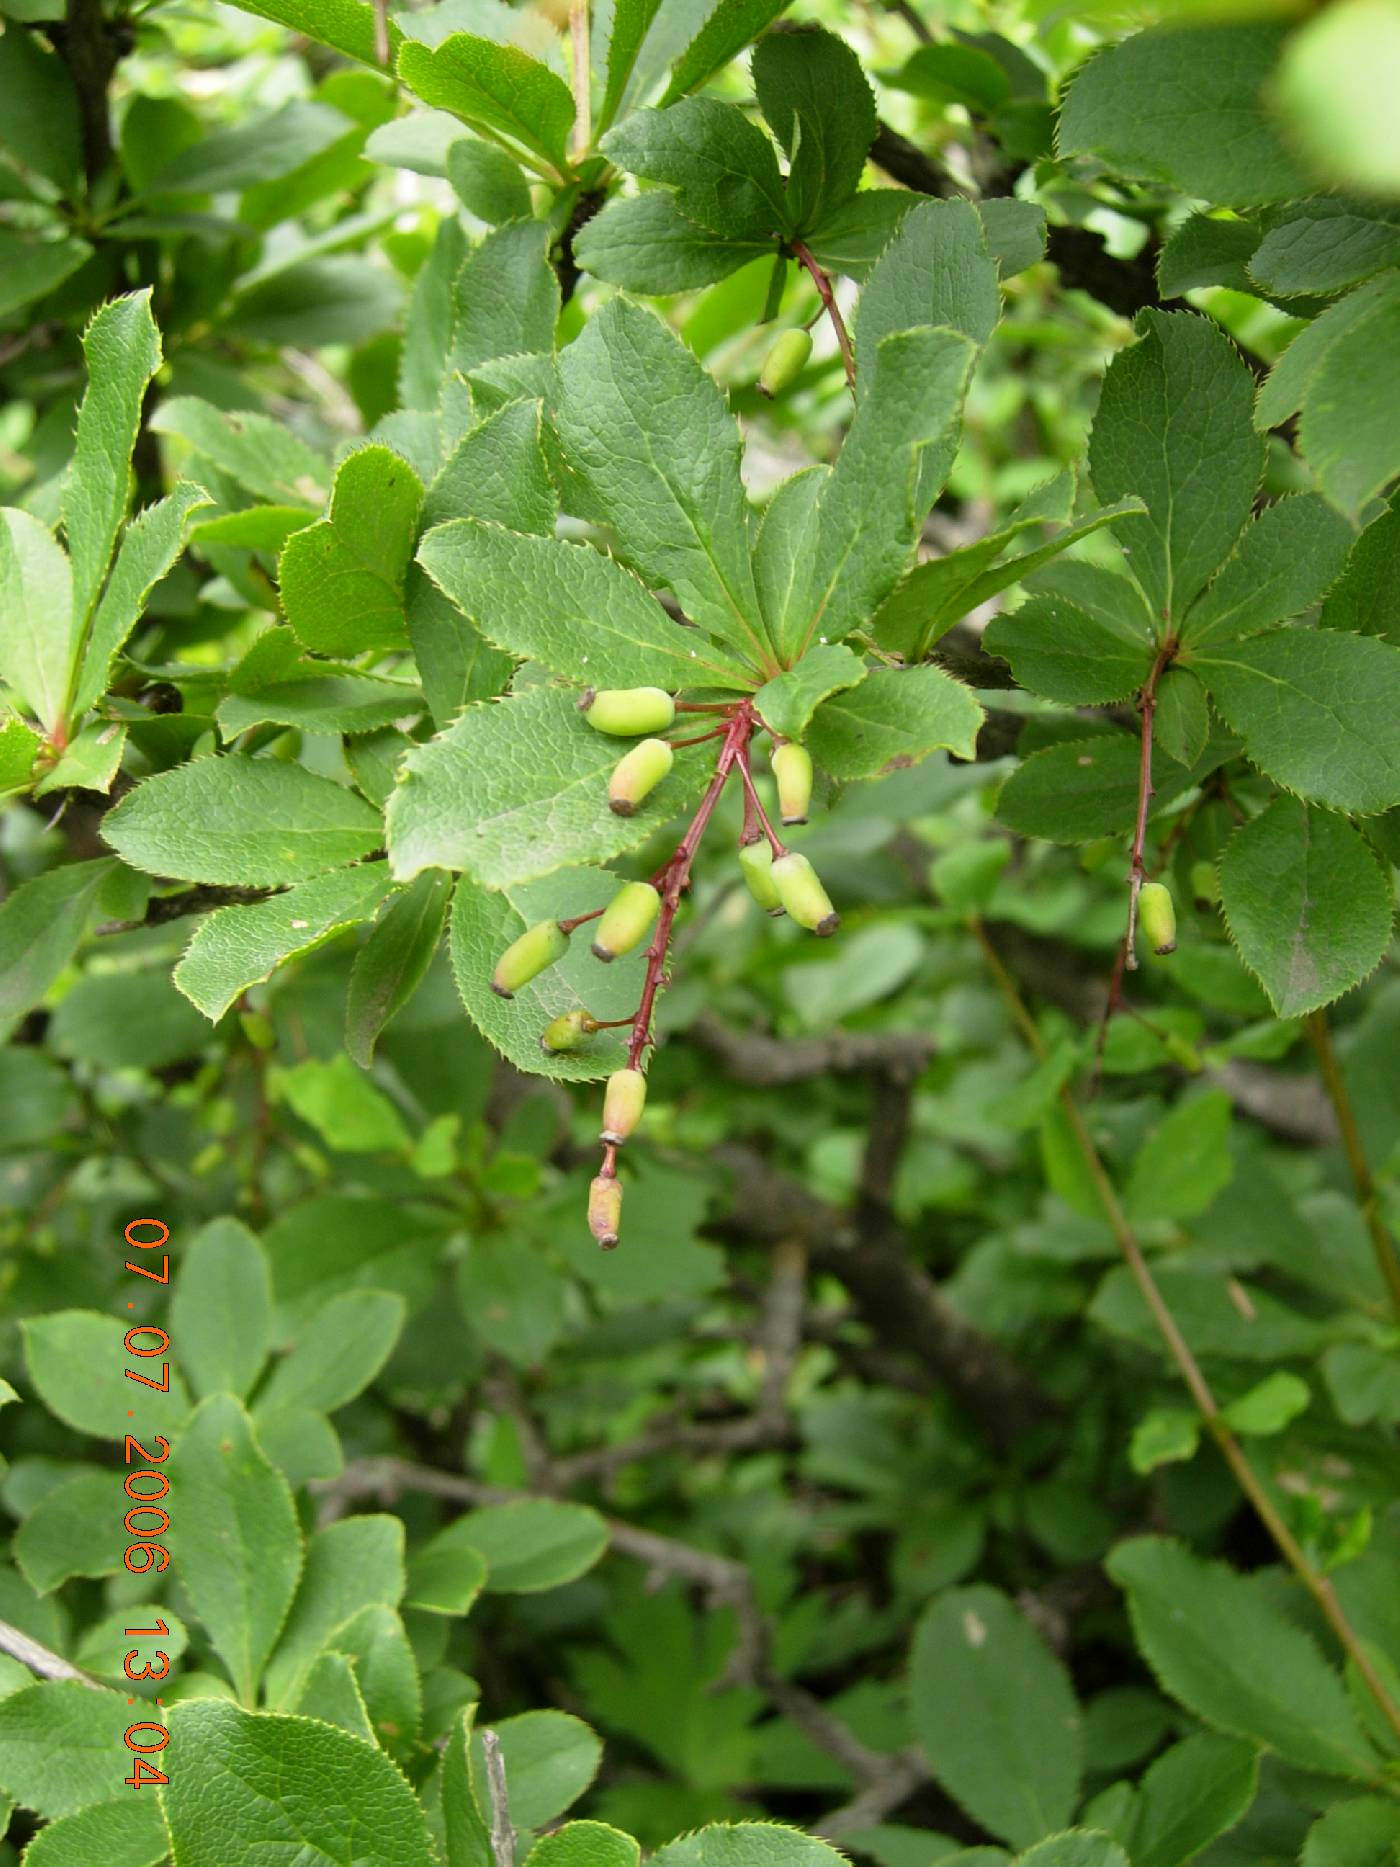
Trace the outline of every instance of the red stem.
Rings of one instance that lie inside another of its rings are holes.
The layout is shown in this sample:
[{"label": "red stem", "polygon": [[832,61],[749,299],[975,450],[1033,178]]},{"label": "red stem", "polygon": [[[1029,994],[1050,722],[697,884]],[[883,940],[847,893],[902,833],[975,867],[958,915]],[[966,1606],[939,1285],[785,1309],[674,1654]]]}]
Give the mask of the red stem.
[{"label": "red stem", "polygon": [[571,935],[576,928],[600,917],[605,912],[605,908],[601,908],[558,922],[560,929],[566,936]]},{"label": "red stem", "polygon": [[855,358],[849,334],[833,292],[829,276],[819,264],[807,246],[800,241],[793,241],[792,247],[793,254],[812,278],[836,336],[850,390],[855,394]]},{"label": "red stem", "polygon": [[786,847],[776,833],[757,793],[752,774],[746,743],[738,751],[736,761],[745,790],[746,798],[746,828],[752,813],[771,845],[775,860],[787,853]]}]

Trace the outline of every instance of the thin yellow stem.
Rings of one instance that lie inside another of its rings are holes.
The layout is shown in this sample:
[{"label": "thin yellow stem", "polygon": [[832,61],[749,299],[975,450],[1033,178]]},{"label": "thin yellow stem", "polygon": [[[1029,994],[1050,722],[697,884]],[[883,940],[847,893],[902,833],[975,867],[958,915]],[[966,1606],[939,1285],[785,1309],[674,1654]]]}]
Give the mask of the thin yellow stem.
[{"label": "thin yellow stem", "polygon": [[[1317,1605],[1393,1731],[1400,1737],[1400,1712],[1350,1624],[1330,1580],[1316,1570],[1283,1519],[1223,1415],[1212,1390],[1157,1285],[1071,1089],[1066,1084],[1058,1096],[1112,1232],[1140,1294],[1206,1426],[1244,1494],[1284,1558]],[[1044,1060],[1047,1050],[1015,983],[977,916],[968,922],[1016,1024],[1036,1057]]]},{"label": "thin yellow stem", "polygon": [[1317,1009],[1304,1020],[1308,1038],[1319,1063],[1320,1073],[1337,1118],[1341,1139],[1379,1270],[1398,1320],[1400,1316],[1400,1259],[1393,1239],[1381,1215],[1378,1192],[1368,1163],[1350,1095],[1335,1052],[1325,1011]]},{"label": "thin yellow stem", "polygon": [[575,107],[573,147],[575,161],[580,160],[587,154],[591,139],[591,91],[588,0],[572,0],[569,14],[572,60],[572,84]]}]

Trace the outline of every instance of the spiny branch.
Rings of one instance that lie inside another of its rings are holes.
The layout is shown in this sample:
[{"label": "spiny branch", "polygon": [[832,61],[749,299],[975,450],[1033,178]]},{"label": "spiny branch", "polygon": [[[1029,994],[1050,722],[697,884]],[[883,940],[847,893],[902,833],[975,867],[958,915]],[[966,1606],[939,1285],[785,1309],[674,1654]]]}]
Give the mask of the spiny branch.
[{"label": "spiny branch", "polygon": [[[1362,1643],[1351,1626],[1330,1579],[1315,1568],[1289,1528],[1226,1420],[1215,1396],[1159,1288],[1098,1151],[1072,1088],[1063,1086],[1058,1098],[1108,1223],[1133,1280],[1199,1414],[1245,1496],[1286,1562],[1310,1595],[1396,1736],[1400,1738],[1400,1710]],[[979,918],[973,915],[968,923],[1016,1024],[1034,1055],[1044,1061],[1048,1052],[1014,982],[991,943]]]},{"label": "spiny branch", "polygon": [[802,241],[793,241],[791,251],[812,279],[835,334],[842,359],[848,386],[854,395],[856,385],[856,370],[854,353],[849,333],[834,294],[830,278],[807,246]]},{"label": "spiny branch", "polygon": [[1400,1320],[1400,1262],[1394,1241],[1381,1215],[1379,1195],[1368,1161],[1348,1089],[1333,1044],[1326,1013],[1320,1009],[1308,1015],[1305,1026],[1310,1043],[1317,1058],[1322,1078],[1337,1119],[1340,1137],[1379,1270],[1396,1315]]}]

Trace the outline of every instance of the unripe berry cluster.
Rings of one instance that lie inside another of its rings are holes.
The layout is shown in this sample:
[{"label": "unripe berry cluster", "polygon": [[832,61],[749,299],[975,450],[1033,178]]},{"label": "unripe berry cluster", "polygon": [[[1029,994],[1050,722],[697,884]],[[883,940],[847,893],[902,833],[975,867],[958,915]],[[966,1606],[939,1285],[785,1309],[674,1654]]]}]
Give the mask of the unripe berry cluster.
[{"label": "unripe berry cluster", "polygon": [[[588,690],[579,703],[584,719],[600,733],[639,739],[612,770],[607,789],[609,807],[617,814],[630,817],[671,772],[675,745],[713,740],[720,744],[710,784],[673,853],[649,880],[623,883],[606,907],[565,921],[547,920],[530,927],[499,956],[491,981],[492,990],[508,999],[560,959],[577,927],[597,920],[591,952],[605,964],[636,950],[650,935],[642,994],[635,1014],[622,1020],[600,1020],[581,1007],[554,1018],[540,1035],[541,1048],[549,1055],[578,1051],[602,1028],[629,1028],[627,1064],[607,1080],[601,1138],[604,1159],[589,1191],[589,1227],[600,1245],[610,1249],[619,1241],[622,1189],[617,1173],[617,1151],[638,1126],[647,1096],[643,1064],[673,928],[698,848],[726,783],[737,771],[744,791],[745,808],[738,855],[743,878],[757,903],[771,915],[788,915],[797,925],[824,937],[836,931],[840,919],[809,858],[785,847],[759,799],[750,764],[751,741],[762,725],[750,699],[682,704],[662,689]],[[807,822],[813,787],[813,761],[804,746],[783,740],[774,749],[772,764],[784,826]],[[692,740],[673,742],[656,736],[671,727],[679,710],[715,716],[716,723]]]}]

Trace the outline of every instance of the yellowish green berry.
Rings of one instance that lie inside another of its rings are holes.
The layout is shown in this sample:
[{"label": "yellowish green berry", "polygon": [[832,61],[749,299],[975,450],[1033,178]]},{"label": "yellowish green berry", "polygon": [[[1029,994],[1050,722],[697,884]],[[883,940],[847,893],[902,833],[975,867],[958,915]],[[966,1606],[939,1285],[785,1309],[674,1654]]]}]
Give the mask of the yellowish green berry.
[{"label": "yellowish green berry", "polygon": [[601,1139],[606,1143],[621,1144],[635,1131],[644,1109],[647,1090],[646,1078],[639,1069],[625,1068],[612,1074],[606,1085]]},{"label": "yellowish green berry", "polygon": [[619,816],[629,817],[668,774],[674,764],[674,751],[668,742],[653,737],[645,739],[625,754],[611,774],[608,791],[610,809]]},{"label": "yellowish green berry", "polygon": [[790,917],[801,926],[822,936],[833,934],[839,925],[839,917],[814,868],[806,856],[796,852],[789,852],[773,862],[771,874],[782,906]]},{"label": "yellowish green berry", "polygon": [[632,951],[648,934],[659,910],[660,896],[655,887],[645,882],[631,882],[624,885],[610,903],[600,920],[592,951],[599,960],[609,962]]},{"label": "yellowish green berry", "polygon": [[675,702],[670,694],[657,687],[640,687],[623,690],[588,690],[578,705],[589,725],[608,735],[636,737],[658,733],[671,725],[675,715]]},{"label": "yellowish green berry", "polygon": [[559,960],[567,949],[568,937],[557,922],[552,920],[535,924],[510,945],[500,957],[491,980],[492,990],[507,1000],[542,972]]}]

